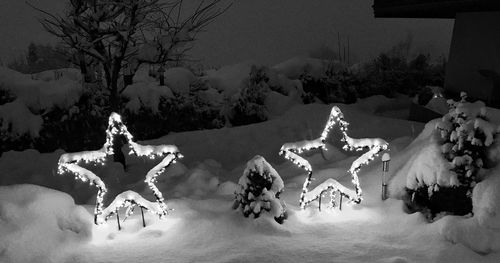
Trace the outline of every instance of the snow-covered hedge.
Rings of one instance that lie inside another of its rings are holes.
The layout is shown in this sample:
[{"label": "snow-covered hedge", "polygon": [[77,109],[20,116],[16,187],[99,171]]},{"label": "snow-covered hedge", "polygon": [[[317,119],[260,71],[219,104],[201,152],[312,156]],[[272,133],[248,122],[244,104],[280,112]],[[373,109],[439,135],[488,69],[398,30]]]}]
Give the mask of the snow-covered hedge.
[{"label": "snow-covered hedge", "polygon": [[252,215],[256,218],[260,216],[263,210],[272,214],[278,223],[283,223],[287,216],[285,208],[282,205],[279,199],[279,195],[284,189],[284,185],[283,181],[275,169],[261,156],[255,156],[252,160],[248,161],[242,177],[238,180],[238,188],[235,193],[235,202],[233,208],[236,209],[239,207],[245,217]]}]

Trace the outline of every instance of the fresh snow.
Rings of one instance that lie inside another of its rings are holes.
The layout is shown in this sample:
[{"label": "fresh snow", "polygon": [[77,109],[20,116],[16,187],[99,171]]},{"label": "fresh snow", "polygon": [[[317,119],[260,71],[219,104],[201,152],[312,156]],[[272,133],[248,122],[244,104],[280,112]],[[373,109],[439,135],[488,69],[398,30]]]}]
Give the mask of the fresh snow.
[{"label": "fresh snow", "polygon": [[60,256],[67,252],[71,252],[75,247],[86,244],[92,240],[93,232],[91,215],[81,206],[75,205],[71,197],[65,193],[33,185],[17,185],[13,186],[0,186],[0,262],[62,262],[63,260]]},{"label": "fresh snow", "polygon": [[[270,121],[239,127],[177,133],[143,143],[151,145],[165,144],[176,145],[186,158],[167,169],[167,176],[160,176],[156,184],[165,196],[168,206],[175,210],[162,220],[150,213],[145,213],[147,227],[143,229],[141,214],[137,212],[121,223],[122,230],[118,231],[115,218],[110,218],[107,225],[94,226],[92,213],[95,191],[88,186],[65,176],[56,176],[57,161],[62,152],[41,154],[33,150],[4,153],[0,159],[0,185],[9,185],[0,187],[0,262],[266,262],[496,262],[500,260],[499,189],[498,167],[487,172],[485,181],[479,183],[473,193],[474,217],[445,217],[429,224],[420,213],[406,214],[402,208],[402,201],[395,199],[407,183],[407,175],[415,174],[423,165],[409,165],[420,159],[439,162],[436,158],[428,160],[424,157],[436,142],[433,133],[435,121],[427,124],[425,130],[421,124],[390,117],[392,113],[399,116],[399,109],[386,109],[384,105],[395,101],[378,97],[359,101],[353,105],[338,105],[349,122],[349,135],[358,138],[379,136],[391,144],[391,160],[389,174],[391,199],[380,201],[382,165],[377,158],[358,173],[365,200],[360,204],[343,203],[342,211],[327,209],[317,210],[314,202],[307,210],[300,210],[298,200],[306,173],[278,155],[280,146],[288,141],[311,140],[321,133],[332,105],[296,105]],[[245,218],[237,211],[231,209],[236,182],[244,170],[246,161],[258,154],[263,156],[282,177],[285,189],[280,198],[286,204],[288,218],[281,226],[270,217]],[[357,155],[342,151],[342,144],[332,138],[326,145],[327,152],[311,152],[307,158],[315,172],[311,190],[330,177],[344,185],[349,185],[350,175],[346,172]],[[68,193],[85,205],[77,207],[66,193],[30,185],[12,185],[22,183],[40,184],[56,188]],[[130,170],[135,171],[146,164],[140,161],[130,162]],[[153,200],[147,188],[136,192],[148,200]]]}]

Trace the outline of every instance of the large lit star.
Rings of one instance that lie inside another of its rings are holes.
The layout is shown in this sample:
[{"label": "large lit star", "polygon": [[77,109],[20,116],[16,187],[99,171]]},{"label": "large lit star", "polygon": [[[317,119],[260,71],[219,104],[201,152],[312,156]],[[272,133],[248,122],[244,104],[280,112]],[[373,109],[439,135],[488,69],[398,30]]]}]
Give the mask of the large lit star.
[{"label": "large lit star", "polygon": [[[183,157],[175,145],[143,145],[133,142],[133,136],[128,132],[127,128],[122,121],[120,115],[116,113],[112,113],[109,118],[108,125],[106,132],[106,141],[102,148],[98,150],[63,154],[59,159],[58,164],[58,173],[70,172],[74,174],[76,178],[82,181],[88,181],[91,185],[95,185],[98,189],[94,217],[95,224],[102,224],[121,207],[127,207],[127,217],[136,205],[146,209],[152,213],[157,215],[161,218],[168,214],[169,210],[160,191],[155,184],[157,176],[163,173],[166,167],[173,163],[178,159]],[[114,138],[118,135],[122,135],[126,140],[126,144],[129,148],[129,155],[133,154],[140,157],[145,156],[151,159],[163,158],[160,163],[147,172],[144,181],[152,191],[157,201],[153,202],[147,200],[137,193],[130,190],[125,191],[117,196],[115,198],[108,207],[104,208],[103,202],[107,189],[105,184],[101,178],[91,171],[80,166],[79,164],[86,163],[104,164],[105,160],[114,154]]]},{"label": "large lit star", "polygon": [[[358,173],[362,166],[367,164],[371,161],[382,151],[388,149],[388,144],[385,140],[378,138],[366,138],[358,139],[352,138],[347,135],[349,122],[345,121],[342,111],[335,105],[332,109],[325,127],[320,137],[314,140],[307,140],[289,143],[285,143],[280,150],[280,154],[307,172],[307,177],[304,183],[300,197],[300,207],[303,209],[311,202],[319,198],[324,191],[331,190],[332,205],[335,205],[335,192],[339,192],[343,196],[356,203],[360,203],[362,199],[362,191],[359,182]],[[352,177],[352,182],[355,189],[352,190],[344,186],[334,179],[330,178],[311,191],[308,188],[311,182],[313,173],[311,164],[304,158],[298,155],[302,152],[317,149],[327,150],[325,143],[328,136],[331,130],[337,123],[342,134],[341,141],[345,143],[342,149],[352,151],[361,151],[367,147],[368,151],[355,160],[348,171]]]}]

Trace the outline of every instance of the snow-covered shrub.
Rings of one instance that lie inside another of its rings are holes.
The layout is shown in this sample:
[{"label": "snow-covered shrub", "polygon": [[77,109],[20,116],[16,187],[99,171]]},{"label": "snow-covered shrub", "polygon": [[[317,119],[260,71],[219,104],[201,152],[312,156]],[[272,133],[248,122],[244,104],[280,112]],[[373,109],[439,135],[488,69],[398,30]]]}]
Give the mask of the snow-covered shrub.
[{"label": "snow-covered shrub", "polygon": [[189,69],[181,67],[174,67],[166,70],[164,74],[165,78],[165,84],[175,93],[181,94],[185,94],[189,92],[191,87],[197,80],[195,76]]},{"label": "snow-covered shrub", "polygon": [[[35,148],[43,152],[52,151],[58,148],[69,149],[68,145],[84,144],[84,140],[71,138],[66,134],[81,133],[86,132],[73,121],[70,122],[67,117],[71,115],[81,107],[85,100],[85,93],[97,98],[98,91],[88,91],[74,75],[74,69],[65,69],[60,71],[65,73],[60,79],[44,81],[33,79],[31,75],[27,75],[5,68],[0,67],[0,109],[1,137],[0,152],[11,150],[21,150],[29,148]],[[39,74],[52,75],[57,71],[47,71]],[[84,120],[94,123],[91,118],[86,117]],[[87,105],[95,105],[95,102],[88,102]]]},{"label": "snow-covered shrub", "polygon": [[313,74],[310,73],[310,69],[306,67],[300,78],[305,93],[302,100],[306,103],[312,102],[317,98],[326,103],[332,103],[336,102],[345,103],[355,103],[358,97],[357,87],[362,86],[357,75],[352,72],[344,65],[335,61],[328,62],[325,62],[325,70],[320,78],[315,78]]},{"label": "snow-covered shrub", "polygon": [[[66,79],[55,81],[41,81],[33,80],[28,76],[0,67],[0,152],[33,148],[43,152],[49,152],[58,149],[63,149],[67,151],[80,151],[84,149],[96,149],[102,146],[105,139],[104,130],[110,110],[105,92],[100,83],[86,83],[83,87],[79,81]],[[160,137],[171,131],[183,131],[216,128],[222,127],[224,122],[220,113],[222,96],[205,82],[199,81],[192,83],[188,93],[182,92],[175,94],[167,87],[161,87],[151,80],[128,86],[123,93],[122,113],[129,124],[137,139],[142,140]]]},{"label": "snow-covered shrub", "polygon": [[432,64],[429,55],[419,54],[411,59],[407,55],[401,56],[400,52],[384,52],[371,61],[364,65],[363,74],[362,78],[365,85],[361,97],[377,94],[393,97],[397,92],[413,96],[419,93],[421,89],[428,85],[435,86],[443,86],[444,82],[445,62]]},{"label": "snow-covered shrub", "polygon": [[432,216],[440,212],[447,212],[462,215],[470,213],[472,209],[472,192],[476,184],[481,181],[484,173],[483,168],[487,157],[488,149],[495,140],[496,134],[500,131],[498,127],[489,122],[486,116],[486,109],[483,102],[470,103],[466,101],[466,93],[461,93],[462,100],[457,102],[452,100],[448,101],[450,108],[449,113],[436,123],[436,132],[440,137],[440,150],[445,160],[446,170],[441,172],[446,174],[447,181],[437,180],[422,180],[416,178],[414,184],[407,184],[409,194],[412,198],[408,201],[419,207],[429,209]]},{"label": "snow-covered shrub", "polygon": [[[41,109],[34,108],[32,104],[27,102],[26,98],[28,95],[18,95],[14,101],[0,105],[0,129],[1,137],[0,152],[11,150],[23,150],[29,148],[35,148],[42,152],[54,151],[55,149],[62,148],[68,150],[80,149],[84,145],[91,142],[92,134],[95,130],[96,126],[99,122],[90,114],[90,110],[94,110],[95,116],[101,111],[93,109],[98,106],[95,100],[89,101],[89,98],[97,96],[95,91],[88,91],[81,95],[73,105],[68,108],[63,105],[55,104],[49,107]],[[35,90],[30,92],[37,93]]]},{"label": "snow-covered shrub", "polygon": [[43,115],[43,127],[40,132],[40,137],[35,142],[35,148],[42,152],[46,152],[53,151],[57,149],[63,149],[67,151],[80,151],[83,149],[96,149],[102,146],[105,139],[104,129],[107,124],[107,118],[109,110],[106,106],[105,98],[100,91],[99,86],[95,84],[86,84],[85,91],[76,103],[71,108],[54,107]]},{"label": "snow-covered shrub", "polygon": [[252,66],[252,68],[249,77],[244,81],[244,85],[240,91],[238,99],[234,102],[233,102],[228,111],[228,118],[231,123],[232,124],[237,126],[260,122],[264,121],[268,119],[268,112],[265,106],[265,99],[270,89],[268,84],[269,78],[266,74],[266,67],[260,67]]},{"label": "snow-covered shrub", "polygon": [[223,119],[221,113],[221,105],[210,100],[215,96],[207,96],[206,91],[210,89],[207,83],[203,81],[198,81],[193,83],[188,93],[176,93],[166,96],[161,96],[161,93],[157,93],[151,94],[159,97],[148,101],[155,101],[156,107],[146,103],[139,103],[137,109],[132,110],[128,108],[124,115],[127,120],[128,127],[138,140],[143,140],[156,138],[167,134],[172,131],[177,132],[195,130],[219,128],[223,126]]},{"label": "snow-covered shrub", "polygon": [[278,223],[282,223],[288,217],[285,209],[279,199],[279,195],[284,191],[284,185],[283,181],[275,169],[262,157],[258,155],[248,162],[243,174],[238,183],[238,188],[235,193],[235,201],[233,207],[235,210],[239,207],[245,217],[252,215],[256,218],[260,216],[263,210],[272,214]]},{"label": "snow-covered shrub", "polygon": [[471,103],[466,102],[466,93],[461,94],[462,100],[459,102],[449,101],[450,107],[450,112],[443,117],[441,121],[437,124],[437,129],[441,132],[442,144],[441,148],[445,158],[450,162],[452,173],[457,179],[457,186],[465,186],[467,189],[467,195],[470,196],[476,183],[481,180],[480,172],[483,167],[487,152],[487,148],[492,145],[498,132],[498,128],[487,121],[485,104],[481,102]]}]

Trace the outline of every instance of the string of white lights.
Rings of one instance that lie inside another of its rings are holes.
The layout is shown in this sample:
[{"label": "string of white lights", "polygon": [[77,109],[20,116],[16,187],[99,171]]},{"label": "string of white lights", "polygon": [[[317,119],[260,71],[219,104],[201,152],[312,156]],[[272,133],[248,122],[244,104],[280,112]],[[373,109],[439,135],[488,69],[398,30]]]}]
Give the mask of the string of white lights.
[{"label": "string of white lights", "polygon": [[[98,190],[94,212],[94,220],[95,224],[101,224],[107,221],[107,219],[121,207],[127,207],[127,217],[134,206],[138,205],[157,215],[161,218],[168,214],[169,209],[165,203],[163,196],[155,184],[157,176],[163,173],[167,167],[178,160],[183,157],[175,145],[143,145],[133,142],[133,137],[123,122],[120,115],[116,113],[112,113],[109,118],[106,133],[106,141],[101,149],[94,151],[87,151],[72,153],[67,153],[60,156],[58,163],[58,173],[61,174],[68,172],[74,174],[75,178],[84,182],[89,181],[90,184],[96,186]],[[101,178],[91,171],[80,166],[80,164],[87,163],[92,163],[98,165],[103,165],[107,158],[114,154],[113,148],[114,142],[114,138],[118,135],[123,135],[130,150],[128,154],[133,154],[137,156],[145,156],[151,159],[163,157],[162,161],[150,170],[146,176],[145,182],[152,191],[156,199],[155,205],[138,194],[132,191],[126,191],[116,197],[107,208],[104,208],[103,200],[107,192],[107,187]]]},{"label": "string of white lights", "polygon": [[[331,190],[331,204],[336,205],[334,200],[336,191],[350,200],[355,203],[360,203],[362,199],[362,190],[359,182],[358,173],[362,167],[370,162],[381,152],[388,149],[388,144],[385,140],[378,138],[367,138],[357,139],[349,137],[347,133],[349,123],[344,120],[344,115],[337,106],[333,106],[326,124],[320,137],[314,140],[308,140],[290,143],[286,143],[281,147],[280,152],[282,156],[307,172],[307,176],[303,186],[299,201],[303,210],[311,202],[319,198],[324,191]],[[303,152],[316,149],[327,150],[326,145],[326,140],[332,128],[337,123],[342,134],[341,141],[345,143],[343,149],[347,151],[360,151],[367,148],[370,149],[354,161],[348,171],[352,177],[352,182],[354,186],[354,191],[347,188],[334,179],[328,179],[313,190],[309,192],[308,188],[311,183],[313,173],[311,164],[304,158],[298,155]]]}]

